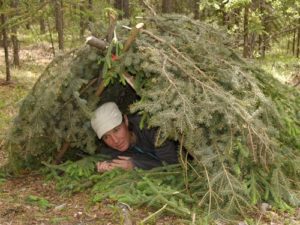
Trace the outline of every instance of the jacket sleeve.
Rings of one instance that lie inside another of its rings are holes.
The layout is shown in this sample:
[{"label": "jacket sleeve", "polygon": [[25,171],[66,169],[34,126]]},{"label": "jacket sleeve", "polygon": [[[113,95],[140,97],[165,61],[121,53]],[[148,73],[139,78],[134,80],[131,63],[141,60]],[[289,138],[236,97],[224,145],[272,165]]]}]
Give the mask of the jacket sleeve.
[{"label": "jacket sleeve", "polygon": [[169,164],[174,164],[178,163],[177,148],[176,144],[175,143],[171,141],[167,141],[161,146],[157,148],[155,148],[155,154],[156,152],[157,159],[155,159],[144,154],[134,154],[131,159],[135,167],[136,167],[147,170],[150,169],[161,166],[163,166],[164,163]]},{"label": "jacket sleeve", "polygon": [[146,155],[142,154],[134,154],[131,158],[132,163],[133,161],[134,166],[141,169],[148,170],[153,168],[158,167],[163,165],[161,161],[157,159],[154,159]]},{"label": "jacket sleeve", "polygon": [[118,153],[118,151],[108,147],[107,146],[103,144],[99,149],[99,151],[100,153],[111,157],[111,159],[117,158],[120,154],[121,156],[122,154],[121,155],[119,151]]},{"label": "jacket sleeve", "polygon": [[177,148],[178,147],[176,143],[172,141],[166,141],[162,146],[155,148],[155,152],[158,157],[161,161],[166,163],[169,164],[174,164],[178,163],[178,159]]}]

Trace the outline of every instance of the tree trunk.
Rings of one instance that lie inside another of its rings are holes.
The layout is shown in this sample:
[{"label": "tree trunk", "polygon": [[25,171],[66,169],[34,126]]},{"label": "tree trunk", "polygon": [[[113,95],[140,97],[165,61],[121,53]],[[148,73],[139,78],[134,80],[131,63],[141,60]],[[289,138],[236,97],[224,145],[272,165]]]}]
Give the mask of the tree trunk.
[{"label": "tree trunk", "polygon": [[162,13],[172,13],[173,11],[173,6],[172,2],[174,1],[170,0],[162,0]]},{"label": "tree trunk", "polygon": [[[2,29],[3,42],[3,46],[5,55],[6,74],[6,81],[8,84],[11,80],[10,68],[9,61],[8,44],[7,30],[4,26]],[[1,17],[1,25],[4,25],[6,21],[6,18],[4,14],[2,12]],[[0,5],[2,8],[3,4],[3,1],[0,1]]]},{"label": "tree trunk", "polygon": [[119,19],[128,18],[130,17],[129,8],[129,0],[115,0],[114,5],[115,8],[122,12],[123,13],[119,15]]},{"label": "tree trunk", "polygon": [[290,39],[288,39],[286,51],[286,54],[289,54],[290,46]]},{"label": "tree trunk", "polygon": [[51,46],[53,47],[51,47],[53,55],[54,57],[56,55],[55,50],[54,42],[53,39],[52,30],[50,25],[50,21],[48,17],[47,20],[47,24],[49,36],[51,42]]},{"label": "tree trunk", "polygon": [[53,0],[54,2],[55,19],[56,25],[56,30],[58,34],[58,39],[59,49],[62,50],[64,49],[64,42],[63,25],[63,20],[62,1],[58,0]]},{"label": "tree trunk", "polygon": [[293,57],[295,55],[296,43],[296,39],[297,29],[294,29],[293,34],[292,50]]},{"label": "tree trunk", "polygon": [[[297,58],[299,58],[300,52],[300,27],[299,27],[298,26],[298,30],[297,45],[297,53],[296,54]],[[298,20],[298,25],[300,26],[300,18]]]},{"label": "tree trunk", "polygon": [[249,53],[249,26],[248,28],[249,23],[248,18],[249,20],[249,6],[247,6],[249,5],[245,6],[244,11],[244,37],[243,52],[243,56],[246,58],[248,58],[250,54]]},{"label": "tree trunk", "polygon": [[194,18],[195,20],[199,20],[200,18],[200,11],[199,7],[200,1],[198,0],[191,0],[190,3],[191,11],[193,12]]},{"label": "tree trunk", "polygon": [[[13,65],[18,67],[20,66],[19,49],[19,41],[17,37],[17,28],[18,27],[14,26],[12,28],[12,33],[11,37],[13,48]],[[17,12],[19,1],[17,0],[12,0],[11,4],[12,6],[16,11]],[[16,17],[18,14],[19,13],[16,13]]]},{"label": "tree trunk", "polygon": [[253,57],[253,54],[256,47],[258,36],[255,33],[251,32],[248,37],[248,43],[249,57]]},{"label": "tree trunk", "polygon": [[[40,32],[41,34],[45,34],[46,32],[46,27],[45,22],[44,15],[42,14],[39,20],[40,26]],[[43,4],[44,2],[44,0],[40,0],[40,3]]]},{"label": "tree trunk", "polygon": [[260,14],[262,15],[261,22],[262,20],[262,25],[264,29],[263,31],[264,31],[262,35],[261,33],[261,48],[260,46],[261,52],[260,51],[261,55],[264,58],[266,54],[266,50],[268,45],[269,45],[269,36],[267,35],[268,29],[269,31],[268,22],[267,13],[265,12],[266,4],[265,0],[260,0],[259,3]]},{"label": "tree trunk", "polygon": [[89,15],[88,20],[90,23],[93,22],[93,16],[92,18],[93,12],[92,14],[93,6],[93,1],[92,0],[88,0],[88,9],[90,12],[89,13],[90,17]]},{"label": "tree trunk", "polygon": [[222,1],[221,6],[220,4],[220,9],[222,16],[222,25],[224,26],[228,26],[229,18],[228,13],[226,11],[225,7],[228,2],[228,0],[226,1]]},{"label": "tree trunk", "polygon": [[86,28],[86,24],[85,13],[86,12],[85,7],[85,1],[83,0],[81,0],[79,5],[80,17],[80,38],[82,39],[84,37],[84,33]]},{"label": "tree trunk", "polygon": [[263,38],[261,34],[260,34],[258,38],[258,49],[260,56],[263,56]]}]

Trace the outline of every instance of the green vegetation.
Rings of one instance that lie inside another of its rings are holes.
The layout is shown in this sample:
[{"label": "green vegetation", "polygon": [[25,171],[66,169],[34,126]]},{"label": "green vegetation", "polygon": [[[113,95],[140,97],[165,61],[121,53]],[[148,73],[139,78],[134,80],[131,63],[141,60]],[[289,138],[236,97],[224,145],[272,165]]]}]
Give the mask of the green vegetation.
[{"label": "green vegetation", "polygon": [[[290,212],[300,205],[299,178],[300,94],[298,90],[287,85],[294,76],[299,74],[299,35],[299,1],[294,0],[256,1],[245,0],[225,1],[212,0],[206,1],[181,1],[180,8],[176,7],[177,0],[162,8],[159,1],[147,1],[141,6],[139,1],[131,1],[130,19],[117,22],[116,31],[118,41],[113,43],[103,52],[87,47],[74,48],[83,45],[84,37],[91,33],[99,38],[107,37],[107,25],[115,11],[107,1],[102,0],[90,5],[83,1],[45,1],[21,1],[15,8],[6,1],[0,1],[0,13],[9,19],[0,26],[2,33],[6,27],[10,35],[17,34],[23,50],[28,51],[21,61],[21,68],[12,70],[13,83],[0,89],[0,146],[10,158],[4,172],[18,172],[23,169],[43,168],[48,179],[55,179],[58,190],[68,194],[90,190],[91,202],[100,202],[107,199],[137,207],[144,206],[158,210],[145,218],[142,223],[153,223],[162,213],[181,217],[183,223],[211,224],[214,220],[239,219],[241,215],[248,224],[259,224],[260,219],[248,218],[258,205],[266,201],[275,209]],[[160,127],[157,145],[170,138],[180,142],[180,164],[148,171],[135,170],[130,172],[116,170],[103,174],[96,174],[94,168],[96,161],[106,159],[102,156],[89,156],[77,161],[71,161],[84,151],[89,154],[94,154],[96,149],[95,136],[88,123],[92,110],[103,101],[116,99],[121,102],[122,107],[141,114],[143,118],[143,126]],[[138,22],[146,22],[146,32],[140,34],[127,53],[123,51],[123,45],[130,34],[122,25],[133,26]],[[56,153],[67,142],[71,150],[65,156],[66,161],[60,165],[50,164]],[[136,99],[127,93],[124,72],[128,72],[136,79],[133,85],[140,98]],[[29,194],[27,202],[45,209],[52,206],[46,199]],[[100,99],[94,96],[100,69],[107,90]],[[41,48],[51,57],[55,52],[57,56],[47,67],[40,78],[39,76],[46,64],[39,62],[46,56],[34,51]],[[182,15],[154,17],[152,11],[191,14],[202,21],[194,21]],[[54,225],[64,221],[68,217],[58,217],[51,220]],[[61,4],[64,18],[57,17],[57,4]],[[236,50],[242,50],[245,58],[256,58],[251,62],[240,57]],[[63,31],[58,29],[57,20],[64,21]],[[47,29],[43,33],[39,24],[43,19]],[[5,67],[0,65],[1,79],[4,79]],[[188,161],[184,149],[195,159]],[[6,176],[0,174],[0,183],[6,182]],[[117,55],[117,61],[111,60],[112,53]],[[8,140],[3,148],[3,138]],[[127,12],[118,11],[123,17]],[[61,40],[64,44],[64,50],[60,45]],[[206,21],[214,25],[208,25],[202,22]],[[224,33],[231,33],[231,39]],[[135,18],[135,14],[144,18]]]},{"label": "green vegetation", "polygon": [[[104,53],[88,47],[84,47],[53,59],[21,106],[19,115],[8,139],[7,145],[10,150],[9,169],[40,166],[41,160],[47,160],[65,141],[69,142],[73,153],[80,149],[92,154],[96,148],[95,142],[96,138],[88,123],[91,112],[103,99],[95,97],[97,86],[92,83],[99,75],[99,63],[102,68],[102,75],[109,93],[117,93],[118,89],[113,88],[115,83],[120,82],[125,84],[123,73],[128,71],[135,79],[134,87],[141,100],[130,99],[131,110],[142,114],[146,126],[159,127],[157,140],[158,144],[169,138],[179,141],[181,146],[179,150],[181,163],[172,169],[157,169],[158,173],[135,171],[127,173],[118,170],[102,175],[91,175],[96,161],[91,158],[75,163],[68,161],[60,166],[52,166],[45,163],[49,168],[62,170],[66,177],[60,177],[53,172],[49,173],[58,180],[59,188],[65,190],[80,191],[92,186],[95,194],[94,201],[99,201],[108,198],[133,205],[140,203],[173,213],[186,219],[201,218],[204,214],[209,215],[209,219],[228,218],[252,209],[258,204],[266,201],[283,210],[288,210],[299,205],[299,144],[299,92],[293,88],[289,90],[269,74],[241,58],[230,46],[228,39],[224,34],[206,24],[195,21],[183,16],[173,15],[148,20],[148,30],[140,35],[136,42],[128,52],[122,52],[122,46],[114,41]],[[119,39],[124,41],[128,31],[118,27],[117,32]],[[116,52],[118,61],[111,60],[113,48],[121,50]],[[188,161],[183,149],[193,156],[193,162]],[[108,99],[115,100],[109,94]]]},{"label": "green vegetation", "polygon": [[43,198],[37,196],[31,195],[29,195],[25,200],[26,202],[30,204],[34,204],[41,208],[42,209],[47,209],[51,207],[52,205],[49,201]]}]

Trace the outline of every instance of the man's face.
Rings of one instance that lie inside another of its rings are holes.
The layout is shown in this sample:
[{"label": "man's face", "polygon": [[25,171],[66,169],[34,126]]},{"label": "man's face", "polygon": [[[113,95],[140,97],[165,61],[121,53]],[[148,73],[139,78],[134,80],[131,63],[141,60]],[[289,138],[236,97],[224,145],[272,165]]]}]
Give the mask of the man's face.
[{"label": "man's face", "polygon": [[128,128],[128,120],[126,116],[125,115],[124,120],[122,123],[111,130],[107,132],[102,136],[102,140],[110,147],[119,151],[123,152],[127,150],[129,148],[130,144],[130,136],[131,138],[130,132]]}]

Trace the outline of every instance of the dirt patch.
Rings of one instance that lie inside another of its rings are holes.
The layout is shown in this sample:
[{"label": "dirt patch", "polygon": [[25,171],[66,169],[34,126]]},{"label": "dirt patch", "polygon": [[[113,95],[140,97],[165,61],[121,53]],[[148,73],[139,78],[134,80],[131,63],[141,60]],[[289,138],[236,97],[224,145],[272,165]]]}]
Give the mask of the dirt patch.
[{"label": "dirt patch", "polygon": [[298,73],[294,73],[290,78],[288,81],[289,84],[295,87],[296,87],[300,88],[300,72]]},{"label": "dirt patch", "polygon": [[[51,181],[47,181],[40,175],[29,173],[16,178],[9,179],[0,186],[0,224],[26,225],[39,224],[58,224],[62,225],[87,224],[104,224],[117,225],[122,224],[129,225],[130,223],[134,224],[147,216],[149,212],[145,209],[129,211],[125,215],[123,208],[119,207],[117,203],[108,200],[101,203],[94,204],[90,201],[91,197],[89,191],[80,193],[70,196],[64,195],[55,190],[55,184]],[[175,224],[175,218],[166,216],[160,219],[154,224]],[[34,197],[48,203],[45,207],[38,201],[28,201]]]},{"label": "dirt patch", "polygon": [[[94,222],[105,218],[106,221],[116,224],[114,220],[111,219],[111,212],[102,207],[100,204],[90,205],[89,198],[86,193],[81,193],[68,198],[55,191],[55,186],[53,182],[46,182],[41,176],[37,175],[28,174],[21,177],[12,179],[5,182],[1,187],[0,210],[0,224],[7,223],[21,225],[28,224],[78,224],[82,223],[87,224],[94,224]],[[38,201],[34,202],[28,200],[31,198],[35,197],[49,203],[45,206],[41,205]]]},{"label": "dirt patch", "polygon": [[[19,54],[21,66],[25,63],[33,62],[39,65],[45,65],[45,66],[53,59],[53,55],[51,45],[46,43],[37,43],[39,44],[35,44],[24,47],[21,46],[21,48]],[[0,66],[6,65],[4,63],[4,51],[0,51]],[[13,50],[9,49],[9,57],[11,63],[12,61],[12,51]]]}]

